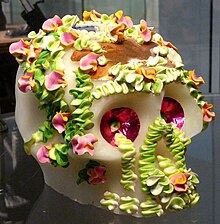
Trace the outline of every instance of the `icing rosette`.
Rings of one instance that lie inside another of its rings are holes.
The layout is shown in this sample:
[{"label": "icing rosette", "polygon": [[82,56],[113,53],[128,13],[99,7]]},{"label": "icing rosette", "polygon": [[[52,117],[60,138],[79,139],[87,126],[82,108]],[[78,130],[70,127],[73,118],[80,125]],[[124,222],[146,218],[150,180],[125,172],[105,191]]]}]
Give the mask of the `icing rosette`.
[{"label": "icing rosette", "polygon": [[95,153],[93,144],[99,140],[92,134],[87,134],[83,136],[75,135],[72,140],[72,144],[74,152],[75,153],[78,155],[82,155],[86,153],[89,153],[92,157],[94,154]]}]

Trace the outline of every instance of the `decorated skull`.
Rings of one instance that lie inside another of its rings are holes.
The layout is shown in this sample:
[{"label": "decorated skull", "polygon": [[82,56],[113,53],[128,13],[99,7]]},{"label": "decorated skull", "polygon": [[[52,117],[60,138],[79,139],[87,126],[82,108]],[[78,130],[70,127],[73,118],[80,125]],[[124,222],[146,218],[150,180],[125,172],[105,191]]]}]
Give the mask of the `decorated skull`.
[{"label": "decorated skull", "polygon": [[195,188],[199,181],[197,175],[186,166],[185,157],[186,148],[190,143],[190,138],[202,131],[216,115],[211,111],[212,105],[207,103],[197,87],[204,83],[203,77],[197,77],[194,70],[190,71],[185,70],[180,56],[175,46],[165,40],[142,20],[139,25],[134,25],[130,17],[124,16],[121,10],[112,15],[101,14],[93,10],[84,12],[82,21],[76,16],[67,15],[62,18],[55,16],[45,21],[38,33],[30,32],[27,40],[22,40],[10,46],[10,51],[21,65],[17,75],[16,102],[16,121],[21,134],[25,142],[24,146],[27,154],[32,154],[39,163],[43,171],[46,184],[62,194],[78,202],[99,206],[120,214],[130,214],[136,216],[162,215],[165,211],[181,210],[197,203],[200,198]]}]

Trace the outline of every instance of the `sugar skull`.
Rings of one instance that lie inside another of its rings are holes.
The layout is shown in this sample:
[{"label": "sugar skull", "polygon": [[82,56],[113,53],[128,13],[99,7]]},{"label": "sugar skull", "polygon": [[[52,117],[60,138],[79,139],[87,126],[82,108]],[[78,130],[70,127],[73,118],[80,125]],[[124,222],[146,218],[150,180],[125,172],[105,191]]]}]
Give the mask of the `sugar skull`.
[{"label": "sugar skull", "polygon": [[189,71],[184,69],[184,65],[176,47],[169,42],[167,42],[142,19],[138,25],[134,25],[131,18],[119,11],[112,15],[100,14],[94,10],[84,12],[82,21],[76,16],[67,15],[62,18],[55,16],[45,21],[39,33],[29,32],[29,41],[22,40],[10,46],[10,51],[21,65],[17,75],[16,100],[16,121],[21,134],[25,142],[24,147],[27,153],[33,155],[39,163],[43,171],[46,183],[60,193],[80,203],[92,204],[110,210],[115,213],[139,216],[161,215],[166,211],[175,211],[190,207],[198,202],[199,196],[196,190],[196,186],[199,182],[197,174],[186,166],[185,157],[186,148],[190,143],[192,137],[201,132],[214,117],[211,104],[207,103],[197,88],[204,83],[203,77],[197,77],[194,70]]}]

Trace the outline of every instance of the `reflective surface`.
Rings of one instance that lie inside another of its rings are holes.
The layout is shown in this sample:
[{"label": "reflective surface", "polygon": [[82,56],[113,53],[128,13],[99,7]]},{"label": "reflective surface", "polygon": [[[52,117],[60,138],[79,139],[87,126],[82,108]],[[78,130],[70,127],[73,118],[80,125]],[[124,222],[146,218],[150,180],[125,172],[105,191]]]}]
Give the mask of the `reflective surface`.
[{"label": "reflective surface", "polygon": [[140,224],[144,223],[157,224],[169,223],[178,224],[188,224],[192,223],[205,224],[216,224],[220,223],[220,217],[219,213],[220,203],[220,153],[219,149],[220,141],[220,121],[219,117],[220,111],[220,95],[206,96],[207,101],[214,104],[214,110],[216,113],[216,120],[209,125],[208,129],[192,139],[192,143],[188,148],[186,157],[188,166],[192,168],[195,172],[199,174],[200,183],[198,188],[201,198],[198,204],[191,208],[177,213],[170,213],[161,217],[137,218],[115,215],[105,210],[86,205],[81,205],[66,198],[56,192],[45,184],[44,185],[42,173],[36,161],[30,156],[25,155],[23,148],[23,142],[17,129],[13,114],[5,114],[2,118],[7,125],[8,131],[1,131],[0,136],[0,185],[1,189],[0,194],[0,223],[14,223],[18,224],[22,223],[35,224],[59,224],[63,223],[98,224],[114,223],[115,224]]}]

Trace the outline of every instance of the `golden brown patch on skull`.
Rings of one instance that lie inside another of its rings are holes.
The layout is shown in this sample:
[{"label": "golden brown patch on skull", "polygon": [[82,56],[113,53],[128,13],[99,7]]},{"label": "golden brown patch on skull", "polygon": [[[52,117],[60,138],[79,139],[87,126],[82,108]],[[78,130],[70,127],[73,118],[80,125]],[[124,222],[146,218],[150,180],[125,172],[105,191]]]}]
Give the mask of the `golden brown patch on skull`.
[{"label": "golden brown patch on skull", "polygon": [[[152,55],[150,49],[158,45],[152,42],[143,44],[143,45],[138,44],[135,40],[129,39],[130,40],[126,40],[121,43],[100,43],[104,52],[100,53],[100,55],[104,55],[107,58],[108,62],[105,66],[98,66],[97,70],[93,73],[91,75],[92,79],[100,79],[105,80],[112,79],[112,78],[108,73],[109,68],[115,65],[120,62],[122,64],[127,64],[129,60],[134,59],[138,59],[142,60],[147,59]],[[72,54],[71,59],[73,61],[80,61],[80,59],[92,51],[88,50],[83,50],[81,51],[76,51]]]}]

